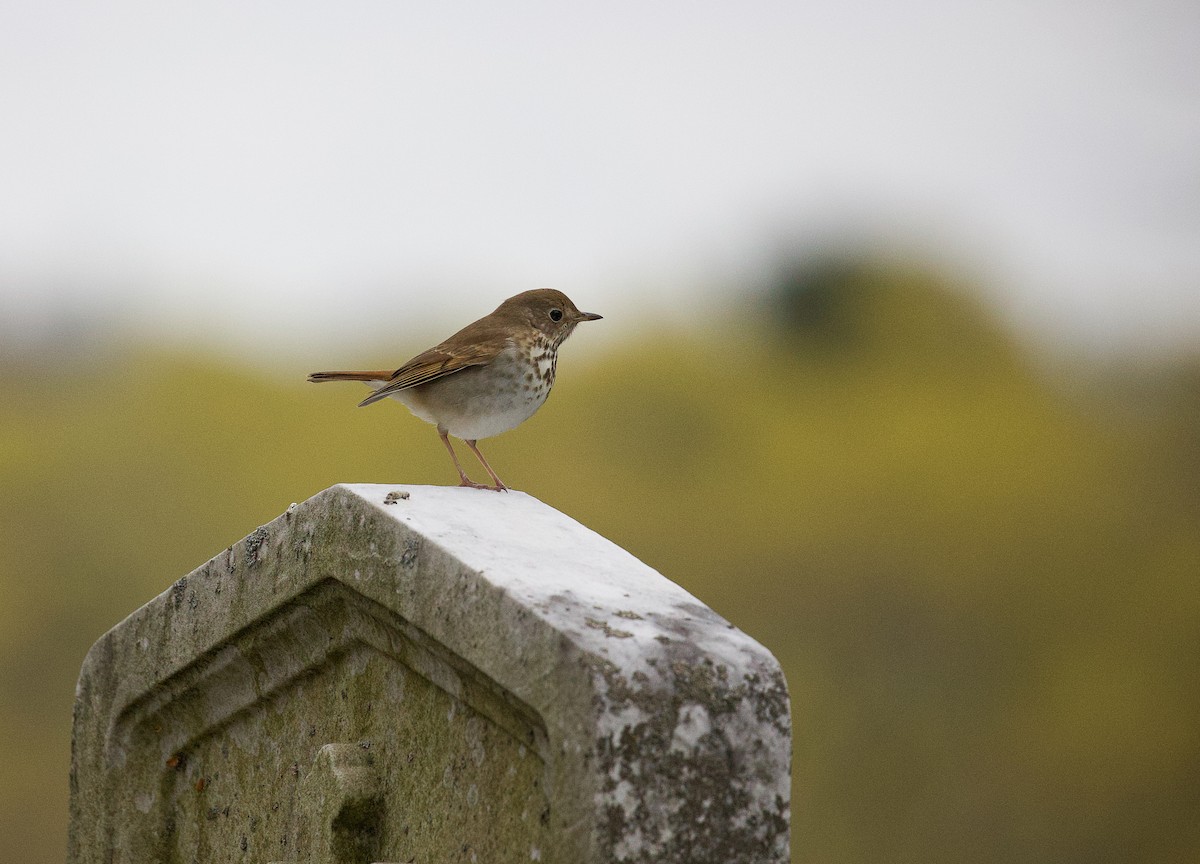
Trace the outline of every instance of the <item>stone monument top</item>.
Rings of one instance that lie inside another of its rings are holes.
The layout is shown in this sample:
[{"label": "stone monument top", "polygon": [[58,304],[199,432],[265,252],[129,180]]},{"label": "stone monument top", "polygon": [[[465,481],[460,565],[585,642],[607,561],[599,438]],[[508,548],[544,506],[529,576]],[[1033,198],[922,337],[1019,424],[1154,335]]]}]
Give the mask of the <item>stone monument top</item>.
[{"label": "stone monument top", "polygon": [[254,532],[176,583],[103,636],[87,654],[77,689],[71,775],[70,862],[218,861],[223,862],[707,862],[765,864],[788,861],[790,725],[786,684],[771,653],[675,584],[605,538],[528,495],[446,487],[343,485],[327,489]]}]

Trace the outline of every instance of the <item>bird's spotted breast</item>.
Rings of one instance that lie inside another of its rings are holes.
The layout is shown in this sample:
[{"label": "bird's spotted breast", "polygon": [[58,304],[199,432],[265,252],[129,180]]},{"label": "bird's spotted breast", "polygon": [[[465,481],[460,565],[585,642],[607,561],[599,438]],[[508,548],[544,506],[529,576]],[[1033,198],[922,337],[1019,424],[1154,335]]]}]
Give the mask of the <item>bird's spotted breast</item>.
[{"label": "bird's spotted breast", "polygon": [[547,389],[552,388],[555,378],[557,353],[548,343],[542,342],[534,346],[531,353],[536,381]]},{"label": "bird's spotted breast", "polygon": [[466,440],[484,439],[512,429],[534,414],[546,400],[554,380],[555,352],[548,348],[534,355],[527,347],[513,344],[487,366],[470,368],[420,386],[397,392],[395,396],[419,417],[448,429],[451,434]]}]

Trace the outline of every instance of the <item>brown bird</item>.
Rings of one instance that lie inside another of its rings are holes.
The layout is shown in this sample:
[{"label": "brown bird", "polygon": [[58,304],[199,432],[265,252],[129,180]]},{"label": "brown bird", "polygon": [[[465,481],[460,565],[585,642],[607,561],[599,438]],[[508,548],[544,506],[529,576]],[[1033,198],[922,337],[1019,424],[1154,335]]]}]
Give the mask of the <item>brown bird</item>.
[{"label": "brown bird", "polygon": [[[365,382],[376,390],[359,404],[361,408],[389,396],[398,400],[420,419],[435,424],[460,476],[462,487],[507,489],[478,448],[477,441],[512,429],[533,415],[545,401],[555,380],[557,349],[580,322],[602,319],[598,314],[581,312],[564,294],[551,288],[525,291],[503,302],[495,311],[469,325],[436,346],[416,356],[394,371],[338,371],[313,373],[307,378],[311,382],[350,380]],[[448,437],[452,434],[465,441],[495,483],[493,488],[469,480]]]}]

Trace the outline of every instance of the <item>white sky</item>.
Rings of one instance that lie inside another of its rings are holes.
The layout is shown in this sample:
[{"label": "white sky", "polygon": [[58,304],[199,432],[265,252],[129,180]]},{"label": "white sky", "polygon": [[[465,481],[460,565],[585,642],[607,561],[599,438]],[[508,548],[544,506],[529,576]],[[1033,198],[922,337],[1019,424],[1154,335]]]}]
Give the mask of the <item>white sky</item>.
[{"label": "white sky", "polygon": [[285,347],[297,338],[321,343],[464,324],[518,290],[552,284],[612,319],[681,315],[752,274],[788,238],[814,238],[842,228],[933,252],[972,270],[1013,315],[1083,343],[1176,344],[1200,337],[1200,4],[1190,0],[1112,3],[1035,0],[987,4],[945,0],[698,3],[426,3],[361,0],[333,3],[0,0],[0,315],[9,334],[69,314],[83,321],[132,319],[162,334]]}]

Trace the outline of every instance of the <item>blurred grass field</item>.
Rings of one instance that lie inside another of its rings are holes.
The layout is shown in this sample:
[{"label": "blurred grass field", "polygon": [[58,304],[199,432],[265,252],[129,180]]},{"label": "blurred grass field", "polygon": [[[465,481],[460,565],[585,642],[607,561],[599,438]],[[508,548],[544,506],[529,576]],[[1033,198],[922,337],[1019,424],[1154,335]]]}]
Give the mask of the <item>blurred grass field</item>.
[{"label": "blurred grass field", "polygon": [[[603,356],[563,349],[556,389],[544,410],[520,429],[483,445],[501,477],[623,545],[764,643],[783,662],[792,694],[795,729],[793,855],[797,863],[1200,861],[1200,357],[1145,365],[1043,356],[1007,331],[965,293],[914,268],[861,266],[784,274],[775,290],[700,331],[664,330],[639,321],[633,336]],[[98,354],[8,357],[0,367],[0,761],[0,861],[49,862],[63,859],[73,683],[85,651],[104,631],[179,577],[288,507],[338,481],[451,484],[454,474],[434,431],[391,403],[358,410],[354,385],[311,387],[302,367],[286,378],[212,358],[127,343]],[[362,351],[363,364],[398,362],[425,345]]]}]

